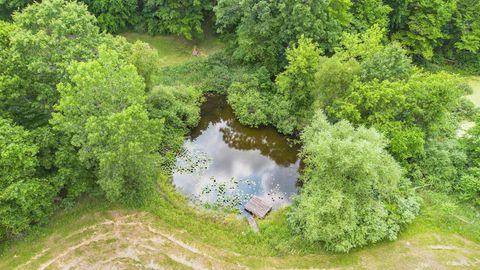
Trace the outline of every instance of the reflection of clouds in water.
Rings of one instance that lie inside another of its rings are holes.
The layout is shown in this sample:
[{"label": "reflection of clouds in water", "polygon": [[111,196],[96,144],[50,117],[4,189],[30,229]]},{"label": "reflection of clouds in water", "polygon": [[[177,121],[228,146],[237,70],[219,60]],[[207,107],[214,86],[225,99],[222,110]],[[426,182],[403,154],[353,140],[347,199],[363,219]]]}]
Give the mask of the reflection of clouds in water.
[{"label": "reflection of clouds in water", "polygon": [[[212,183],[211,176],[219,183],[229,184],[233,176],[238,182],[237,189],[241,192],[252,195],[256,195],[272,201],[276,207],[290,202],[291,196],[297,192],[296,182],[298,177],[299,159],[294,163],[287,163],[277,164],[278,156],[273,159],[268,155],[272,152],[265,151],[269,141],[274,141],[284,140],[276,133],[274,138],[271,132],[268,137],[253,138],[246,134],[236,134],[240,130],[232,130],[230,125],[239,125],[230,121],[214,121],[209,123],[207,128],[202,130],[200,134],[192,141],[186,142],[185,147],[205,152],[211,160],[207,169],[200,174],[174,173],[174,184],[187,195],[201,195],[204,187]],[[236,146],[225,142],[225,130],[230,130],[230,135],[240,139],[235,142]],[[295,154],[294,150],[286,148],[280,148],[278,153]],[[256,181],[255,185],[246,185],[246,180]],[[269,144],[270,147],[275,147],[275,144]],[[252,140],[257,143],[252,144]]]}]

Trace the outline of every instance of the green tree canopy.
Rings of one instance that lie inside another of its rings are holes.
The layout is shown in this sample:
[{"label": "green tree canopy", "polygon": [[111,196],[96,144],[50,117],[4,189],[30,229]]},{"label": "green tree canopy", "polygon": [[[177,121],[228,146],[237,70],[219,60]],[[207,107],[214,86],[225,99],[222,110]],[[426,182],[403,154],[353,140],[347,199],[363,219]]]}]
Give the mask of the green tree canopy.
[{"label": "green tree canopy", "polygon": [[190,39],[201,36],[203,33],[202,24],[204,20],[204,12],[212,9],[212,1],[208,0],[144,0],[143,7],[143,16],[146,23],[147,31],[151,33],[162,33],[160,34],[170,33],[184,36],[185,38]]},{"label": "green tree canopy", "polygon": [[378,25],[382,28],[388,28],[389,24],[389,16],[392,10],[392,8],[386,4],[385,4],[383,0],[352,0],[352,23],[353,29],[359,32],[363,32],[365,31],[374,25]]},{"label": "green tree canopy", "polygon": [[445,29],[451,21],[456,8],[456,4],[457,0],[422,0],[418,1],[414,0],[386,0],[387,4],[390,4],[393,9],[394,16],[392,20],[392,27],[391,29],[394,39],[398,40],[411,51],[411,53],[427,59],[432,59],[435,49],[441,47],[443,41],[449,38]]},{"label": "green tree canopy", "polygon": [[14,235],[20,233],[33,224],[44,221],[46,216],[53,210],[53,202],[57,189],[50,181],[36,177],[36,170],[39,165],[37,158],[39,148],[34,143],[31,134],[21,127],[13,125],[11,121],[0,118],[0,171],[2,172],[0,176],[0,238],[9,235]]},{"label": "green tree canopy", "polygon": [[53,106],[58,100],[57,84],[66,80],[66,69],[72,61],[84,61],[91,58],[95,55],[95,49],[98,45],[100,36],[95,17],[88,13],[86,6],[73,2],[66,2],[62,0],[46,0],[41,3],[33,4],[13,16],[13,27],[8,35],[9,47],[3,49],[2,70],[0,70],[0,107],[3,112],[7,112],[15,121],[29,127],[38,127],[46,124],[53,110]]},{"label": "green tree canopy", "polygon": [[132,25],[136,22],[138,23],[138,15],[137,10],[139,1],[135,0],[83,0],[88,6],[89,11],[97,17],[98,23],[102,30],[106,31],[110,33],[116,33],[123,30]]},{"label": "green tree canopy", "polygon": [[457,107],[461,97],[465,92],[462,81],[459,77],[443,72],[432,74],[421,72],[417,72],[409,78],[408,82],[402,81],[391,82],[387,80],[381,82],[376,79],[365,83],[357,81],[352,84],[346,97],[336,100],[333,105],[327,108],[329,115],[336,119],[346,119],[356,125],[363,125],[372,126],[385,133],[390,140],[389,150],[402,163],[423,153],[425,139],[432,133],[442,128],[445,123],[445,117]]},{"label": "green tree canopy", "polygon": [[215,10],[218,15],[219,29],[230,28],[237,23],[238,18],[232,22],[224,17],[231,14],[230,10],[234,10],[238,15],[238,9],[242,10],[241,19],[236,31],[238,47],[234,50],[236,56],[249,62],[260,62],[274,72],[280,70],[285,63],[285,56],[286,48],[294,45],[302,35],[318,43],[322,49],[332,51],[340,39],[343,30],[347,28],[351,20],[351,15],[349,11],[351,4],[350,0],[316,1],[311,0],[305,1],[267,0],[256,1],[248,0],[241,2],[241,7],[233,1],[223,1]]},{"label": "green tree canopy", "polygon": [[285,71],[279,74],[276,79],[276,83],[278,94],[291,103],[291,114],[293,114],[302,121],[308,119],[311,115],[314,94],[316,86],[315,75],[319,70],[320,64],[320,57],[322,53],[322,50],[318,48],[318,44],[314,43],[311,39],[308,39],[302,36],[298,41],[298,45],[288,49],[287,52],[287,58],[288,64],[285,69]]},{"label": "green tree canopy", "polygon": [[305,168],[301,179],[304,184],[300,193],[296,198],[289,217],[290,224],[295,232],[301,234],[307,241],[323,243],[328,250],[339,252],[347,252],[351,249],[386,239],[395,240],[402,226],[412,222],[419,209],[419,205],[413,196],[408,183],[403,177],[401,168],[385,149],[386,142],[383,136],[374,130],[361,127],[356,129],[346,121],[342,121],[334,125],[330,125],[320,110],[315,116],[310,126],[306,128],[302,136],[303,145],[302,152]]},{"label": "green tree canopy", "polygon": [[145,107],[145,86],[134,65],[124,62],[118,53],[108,50],[106,46],[100,46],[98,59],[74,63],[68,70],[71,82],[59,85],[58,89],[61,97],[51,122],[56,130],[65,134],[70,138],[70,144],[78,150],[78,157],[83,166],[95,172],[97,179],[97,183],[102,189],[108,199],[115,201],[121,200],[130,203],[141,202],[145,199],[146,191],[151,188],[156,176],[156,169],[160,156],[154,152],[160,146],[162,122],[149,119]]}]

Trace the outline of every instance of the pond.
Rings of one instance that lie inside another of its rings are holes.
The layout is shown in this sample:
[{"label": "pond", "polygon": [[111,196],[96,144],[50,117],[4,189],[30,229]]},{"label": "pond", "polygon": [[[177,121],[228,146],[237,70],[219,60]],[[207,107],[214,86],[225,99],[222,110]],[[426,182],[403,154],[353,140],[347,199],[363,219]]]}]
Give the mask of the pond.
[{"label": "pond", "polygon": [[235,118],[232,109],[227,103],[224,96],[212,95],[207,97],[201,109],[201,119],[199,124],[191,133],[184,145],[183,153],[177,157],[176,168],[173,175],[173,181],[176,188],[187,195],[194,203],[198,204],[230,208],[238,208],[241,212],[245,204],[254,194],[272,203],[275,209],[291,202],[292,198],[297,192],[297,180],[299,176],[300,159],[298,157],[298,147],[291,146],[285,137],[279,134],[275,129],[266,127],[260,128],[252,128],[241,125]]}]

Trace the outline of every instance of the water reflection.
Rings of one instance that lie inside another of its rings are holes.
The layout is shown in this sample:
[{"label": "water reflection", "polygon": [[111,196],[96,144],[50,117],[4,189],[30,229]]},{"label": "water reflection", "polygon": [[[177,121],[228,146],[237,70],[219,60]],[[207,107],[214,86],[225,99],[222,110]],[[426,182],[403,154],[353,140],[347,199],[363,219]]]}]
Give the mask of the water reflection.
[{"label": "water reflection", "polygon": [[262,128],[256,129],[243,126],[236,120],[230,107],[222,96],[209,96],[202,107],[202,117],[198,127],[192,130],[190,138],[186,142],[184,146],[186,153],[178,158],[177,165],[182,168],[186,163],[203,164],[208,163],[203,170],[179,170],[174,173],[174,184],[184,193],[203,202],[214,203],[226,199],[223,197],[236,198],[231,203],[237,206],[243,205],[253,194],[271,201],[277,207],[291,201],[291,196],[297,193],[297,185],[298,171],[300,162],[297,156],[298,149],[290,146],[286,139],[279,134],[272,128]]}]

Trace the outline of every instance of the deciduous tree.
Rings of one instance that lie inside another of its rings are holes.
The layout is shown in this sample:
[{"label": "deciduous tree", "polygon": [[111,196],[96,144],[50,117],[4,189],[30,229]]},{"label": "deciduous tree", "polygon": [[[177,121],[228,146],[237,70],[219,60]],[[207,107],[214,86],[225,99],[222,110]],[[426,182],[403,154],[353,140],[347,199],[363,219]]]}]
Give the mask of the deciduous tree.
[{"label": "deciduous tree", "polygon": [[387,144],[383,136],[375,130],[362,127],[356,129],[346,121],[342,121],[334,125],[329,124],[320,110],[315,116],[310,126],[306,128],[302,136],[303,145],[302,154],[305,167],[302,177],[303,187],[296,199],[289,215],[289,221],[294,231],[309,241],[323,243],[327,249],[339,252],[347,252],[353,248],[375,243],[385,239],[394,240],[403,226],[412,222],[419,209],[419,206],[409,187],[408,181],[403,178],[401,168],[385,149]]}]

